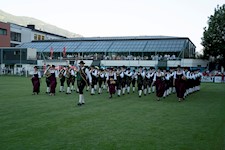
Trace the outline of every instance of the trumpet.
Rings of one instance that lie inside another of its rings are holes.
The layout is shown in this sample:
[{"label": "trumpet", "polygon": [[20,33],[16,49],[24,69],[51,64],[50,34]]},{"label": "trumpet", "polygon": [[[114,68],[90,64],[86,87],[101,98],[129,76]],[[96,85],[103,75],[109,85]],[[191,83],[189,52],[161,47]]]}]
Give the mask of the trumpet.
[{"label": "trumpet", "polygon": [[50,70],[50,66],[46,69],[45,74],[45,75],[47,78],[51,76],[51,74],[49,70]]}]

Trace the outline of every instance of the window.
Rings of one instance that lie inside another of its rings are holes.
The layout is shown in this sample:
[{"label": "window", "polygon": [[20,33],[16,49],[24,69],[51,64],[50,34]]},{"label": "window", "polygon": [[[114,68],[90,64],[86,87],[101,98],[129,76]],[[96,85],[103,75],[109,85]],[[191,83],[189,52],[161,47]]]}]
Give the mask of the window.
[{"label": "window", "polygon": [[35,40],[39,39],[37,38],[37,34],[34,34],[34,40]]},{"label": "window", "polygon": [[10,43],[10,47],[15,47],[20,44]]},{"label": "window", "polygon": [[11,32],[11,41],[14,41],[21,42],[21,33]]},{"label": "window", "polygon": [[41,40],[41,35],[38,35],[38,40]]},{"label": "window", "polygon": [[19,55],[20,53],[20,51],[14,51],[14,55]]},{"label": "window", "polygon": [[5,29],[0,28],[0,35],[7,35],[7,30]]},{"label": "window", "polygon": [[42,36],[42,40],[46,39],[44,38],[46,37]]}]

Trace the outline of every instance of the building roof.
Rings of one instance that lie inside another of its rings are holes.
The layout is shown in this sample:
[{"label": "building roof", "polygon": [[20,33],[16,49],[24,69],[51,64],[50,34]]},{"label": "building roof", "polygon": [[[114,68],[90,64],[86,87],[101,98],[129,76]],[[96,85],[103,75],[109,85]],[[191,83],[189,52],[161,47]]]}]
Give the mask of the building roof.
[{"label": "building roof", "polygon": [[30,42],[19,45],[18,47],[28,48],[32,48],[37,49],[37,52],[50,52],[51,47],[52,48],[54,52],[62,52],[65,46],[67,52],[178,52],[182,51],[186,48],[187,44],[195,49],[195,45],[191,42],[189,38],[183,37],[158,36],[128,36],[126,37],[87,37],[75,38],[55,40],[35,41]]},{"label": "building roof", "polygon": [[[27,26],[17,25],[19,24],[11,23],[9,21],[9,24],[15,25],[20,27],[29,29],[33,31],[41,33],[50,35],[59,37],[63,38],[67,38],[67,37],[60,35],[48,32],[39,30],[34,28],[34,29],[31,28]],[[35,27],[35,26],[34,25],[34,27]]]}]

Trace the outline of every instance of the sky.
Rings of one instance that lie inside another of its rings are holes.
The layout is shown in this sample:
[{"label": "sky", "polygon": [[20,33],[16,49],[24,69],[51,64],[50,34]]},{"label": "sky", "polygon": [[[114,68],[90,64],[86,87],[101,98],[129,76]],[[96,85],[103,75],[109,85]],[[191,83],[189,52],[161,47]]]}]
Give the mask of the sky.
[{"label": "sky", "polygon": [[158,35],[182,37],[188,37],[195,45],[197,51],[201,53],[203,48],[201,45],[201,38],[203,35],[203,28],[207,25],[208,17],[214,14],[214,10],[217,6],[225,3],[225,0],[59,0],[0,0],[0,9],[17,16],[26,16],[35,18],[81,35],[85,37],[94,37],[117,36],[151,36]]}]

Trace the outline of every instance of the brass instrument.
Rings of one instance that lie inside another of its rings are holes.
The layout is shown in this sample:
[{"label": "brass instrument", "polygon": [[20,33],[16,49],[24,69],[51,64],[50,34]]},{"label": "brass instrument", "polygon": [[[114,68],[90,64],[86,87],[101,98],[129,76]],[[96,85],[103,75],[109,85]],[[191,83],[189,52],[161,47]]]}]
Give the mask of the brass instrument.
[{"label": "brass instrument", "polygon": [[45,75],[47,78],[51,76],[50,69],[50,65],[46,70]]},{"label": "brass instrument", "polygon": [[65,70],[63,69],[61,69],[59,73],[59,78],[62,78],[64,74]]},{"label": "brass instrument", "polygon": [[66,73],[66,77],[69,78],[71,77],[71,68],[67,70]]}]

